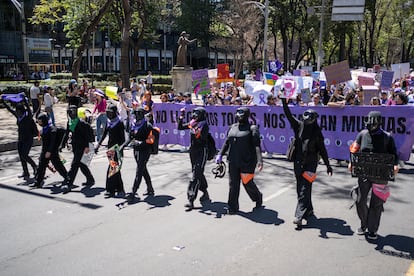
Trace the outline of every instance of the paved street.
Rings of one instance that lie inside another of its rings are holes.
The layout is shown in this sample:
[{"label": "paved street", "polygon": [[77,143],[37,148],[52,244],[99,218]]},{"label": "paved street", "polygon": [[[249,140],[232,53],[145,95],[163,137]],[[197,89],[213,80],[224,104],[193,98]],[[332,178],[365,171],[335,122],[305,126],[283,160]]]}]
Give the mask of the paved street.
[{"label": "paved street", "polygon": [[[371,243],[355,233],[359,225],[355,208],[350,209],[349,189],[357,182],[348,173],[344,163],[339,167],[333,159],[334,175],[328,178],[324,166],[319,166],[319,173],[313,189],[313,201],[317,218],[311,221],[301,231],[297,231],[292,223],[293,215],[296,204],[296,192],[291,163],[286,162],[282,156],[265,159],[264,170],[257,175],[256,181],[264,196],[264,209],[252,211],[254,206],[243,189],[240,195],[240,212],[236,216],[224,215],[228,192],[228,177],[215,179],[211,172],[214,164],[210,162],[205,169],[212,202],[196,209],[190,212],[184,212],[187,184],[190,178],[190,162],[187,153],[179,151],[180,147],[173,147],[173,151],[160,153],[152,156],[149,162],[149,168],[156,194],[152,197],[141,197],[146,188],[143,182],[138,192],[142,200],[132,205],[118,205],[125,201],[120,198],[104,199],[104,191],[107,162],[103,147],[90,166],[97,184],[89,189],[80,184],[86,180],[80,171],[75,183],[78,187],[65,196],[57,185],[62,178],[48,171],[45,187],[41,189],[32,189],[17,177],[21,168],[15,151],[3,152],[0,158],[0,219],[3,237],[0,242],[0,275],[7,275],[361,275],[413,275],[414,243],[414,216],[412,216],[414,192],[412,181],[414,163],[412,159],[405,166],[391,187],[392,194],[385,207],[377,242]],[[126,190],[131,190],[136,167],[131,150],[127,150],[122,174]],[[64,152],[68,168],[72,154]],[[30,155],[36,156],[40,148],[35,146]]]}]

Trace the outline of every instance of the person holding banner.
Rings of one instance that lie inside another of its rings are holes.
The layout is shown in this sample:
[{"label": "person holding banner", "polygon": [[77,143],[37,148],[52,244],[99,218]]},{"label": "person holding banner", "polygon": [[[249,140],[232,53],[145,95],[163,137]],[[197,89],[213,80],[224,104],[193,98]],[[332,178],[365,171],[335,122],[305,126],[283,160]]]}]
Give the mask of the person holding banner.
[{"label": "person holding banner", "polygon": [[188,186],[187,192],[188,202],[185,206],[191,211],[194,207],[194,202],[197,197],[198,189],[204,193],[200,198],[201,202],[209,201],[210,199],[207,189],[208,185],[204,174],[204,170],[207,159],[207,145],[209,129],[206,119],[206,111],[204,107],[195,107],[192,112],[192,117],[191,121],[184,124],[185,108],[180,109],[181,113],[178,122],[178,130],[184,130],[189,129],[191,137],[191,145],[189,150],[192,169],[192,178]]},{"label": "person holding banner", "polygon": [[[95,148],[95,153],[98,153],[99,148],[106,136],[109,135],[108,142],[108,149],[107,156],[113,156],[113,161],[118,165],[120,162],[120,158],[123,154],[119,152],[121,156],[117,156],[115,147],[120,147],[125,141],[125,127],[119,115],[118,117],[118,110],[115,104],[109,104],[106,109],[106,115],[108,119],[107,124],[105,128],[102,136]],[[111,173],[111,161],[107,169],[106,187],[106,193],[105,195],[107,198],[116,196],[115,195],[116,192],[118,196],[123,196],[125,192],[123,182],[121,175],[120,169],[114,173]]]},{"label": "person holding banner", "polygon": [[27,164],[30,164],[33,170],[33,175],[36,175],[37,167],[33,159],[28,155],[31,149],[33,144],[33,137],[39,136],[38,130],[35,122],[32,117],[33,115],[30,109],[28,101],[23,92],[16,95],[4,94],[2,95],[3,103],[9,112],[15,116],[17,120],[18,134],[17,148],[20,161],[23,169],[23,173],[20,177],[27,181],[30,179],[30,175]]},{"label": "person holding banner", "polygon": [[227,137],[220,151],[215,160],[218,165],[222,162],[222,156],[228,152],[229,176],[229,181],[228,214],[233,215],[239,211],[239,205],[240,181],[242,181],[244,187],[251,200],[257,203],[255,208],[259,208],[262,206],[263,196],[254,182],[254,176],[256,165],[260,172],[263,167],[262,155],[260,145],[260,135],[258,127],[249,123],[250,110],[246,107],[239,107],[235,115],[237,122],[231,126],[227,133]]},{"label": "person holding banner", "polygon": [[[373,240],[377,239],[377,232],[379,227],[381,215],[383,211],[383,205],[389,195],[388,179],[382,179],[378,175],[375,180],[370,176],[360,174],[358,177],[358,184],[356,206],[357,212],[361,225],[357,232],[358,235],[365,235],[368,230],[367,238]],[[364,152],[376,154],[390,154],[393,158],[393,164],[387,164],[393,166],[393,175],[397,174],[399,169],[398,164],[399,160],[395,142],[392,136],[381,128],[382,118],[380,111],[371,111],[365,119],[366,129],[359,132],[355,140],[350,146],[351,158],[353,154]],[[372,189],[369,207],[367,204],[368,192]],[[352,159],[348,166],[349,171],[354,171]],[[377,168],[381,164],[376,164]],[[385,159],[383,156],[378,158]]]},{"label": "person holding banner", "polygon": [[287,104],[287,100],[284,96],[281,100],[284,112],[294,132],[295,138],[295,150],[293,156],[294,170],[296,181],[297,195],[298,201],[293,222],[300,229],[303,219],[307,220],[315,215],[314,213],[311,196],[313,183],[316,178],[316,172],[319,160],[321,156],[327,168],[327,173],[331,176],[333,172],[329,162],[327,151],[324,144],[324,137],[320,127],[317,123],[318,114],[314,110],[309,109],[304,112],[301,121],[293,116]]}]

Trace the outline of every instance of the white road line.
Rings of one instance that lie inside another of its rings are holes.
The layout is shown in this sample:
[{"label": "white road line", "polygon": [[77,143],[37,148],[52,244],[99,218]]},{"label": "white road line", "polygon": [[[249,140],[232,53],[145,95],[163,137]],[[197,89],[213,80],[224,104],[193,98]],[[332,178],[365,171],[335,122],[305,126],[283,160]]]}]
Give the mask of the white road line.
[{"label": "white road line", "polygon": [[17,176],[15,175],[8,175],[10,176],[1,177],[0,179],[1,183],[3,181],[8,181],[13,179],[17,179]]},{"label": "white road line", "polygon": [[279,190],[279,191],[267,197],[262,201],[266,202],[269,201],[281,195],[290,189],[289,187],[286,187]]}]

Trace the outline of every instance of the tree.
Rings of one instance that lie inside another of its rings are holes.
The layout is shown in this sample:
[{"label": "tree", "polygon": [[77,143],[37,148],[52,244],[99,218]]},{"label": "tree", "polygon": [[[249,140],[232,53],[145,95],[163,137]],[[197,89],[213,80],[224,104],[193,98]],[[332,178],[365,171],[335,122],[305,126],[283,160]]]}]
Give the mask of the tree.
[{"label": "tree", "polygon": [[199,57],[204,60],[203,64],[200,64],[200,67],[208,67],[208,54],[210,42],[213,38],[213,35],[211,29],[212,21],[215,14],[215,8],[214,1],[204,0],[182,0],[180,5],[181,9],[181,16],[177,20],[177,24],[180,32],[185,31],[190,34],[192,38],[197,38],[197,43],[199,47],[204,49],[197,51],[200,53]]},{"label": "tree", "polygon": [[85,50],[91,38],[92,33],[95,31],[102,18],[112,4],[113,0],[91,0],[87,1],[79,0],[70,0],[66,1],[52,0],[41,0],[39,5],[35,5],[34,14],[30,21],[34,24],[46,24],[44,23],[54,24],[57,22],[62,22],[66,25],[64,28],[72,46],[76,48],[75,58],[72,67],[72,78],[78,79],[82,57]]}]

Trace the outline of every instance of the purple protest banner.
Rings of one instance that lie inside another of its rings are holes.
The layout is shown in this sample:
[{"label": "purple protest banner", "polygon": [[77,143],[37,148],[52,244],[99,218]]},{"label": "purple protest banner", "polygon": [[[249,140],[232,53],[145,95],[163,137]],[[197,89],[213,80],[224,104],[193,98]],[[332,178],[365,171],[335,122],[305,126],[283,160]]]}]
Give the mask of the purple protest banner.
[{"label": "purple protest banner", "polygon": [[[375,110],[382,112],[384,119],[383,129],[393,134],[395,140],[400,159],[405,161],[409,159],[414,141],[414,133],[410,133],[414,126],[414,106],[390,106],[386,107],[380,106],[354,106],[342,108],[318,107],[318,105],[312,108],[319,114],[318,121],[325,138],[325,144],[330,158],[345,160],[349,160],[349,146],[355,139],[359,131],[364,129],[364,118],[370,111]],[[266,152],[284,154],[288,146],[290,138],[294,135],[289,123],[284,114],[282,107],[254,106],[249,106],[251,112],[250,121],[258,125],[262,138],[262,150]],[[177,131],[177,121],[179,110],[185,106],[181,104],[155,103],[154,108],[155,125],[161,129],[160,144],[179,144],[187,147],[190,143],[189,131]],[[219,149],[224,142],[229,126],[235,122],[235,112],[238,106],[206,106],[207,116],[207,123]],[[299,117],[308,107],[291,107],[292,114]],[[186,105],[186,122],[190,119],[192,110],[196,105]]]},{"label": "purple protest banner", "polygon": [[394,72],[392,71],[384,71],[380,74],[382,75],[381,79],[381,83],[380,85],[381,89],[387,90],[391,88],[393,82]]}]

